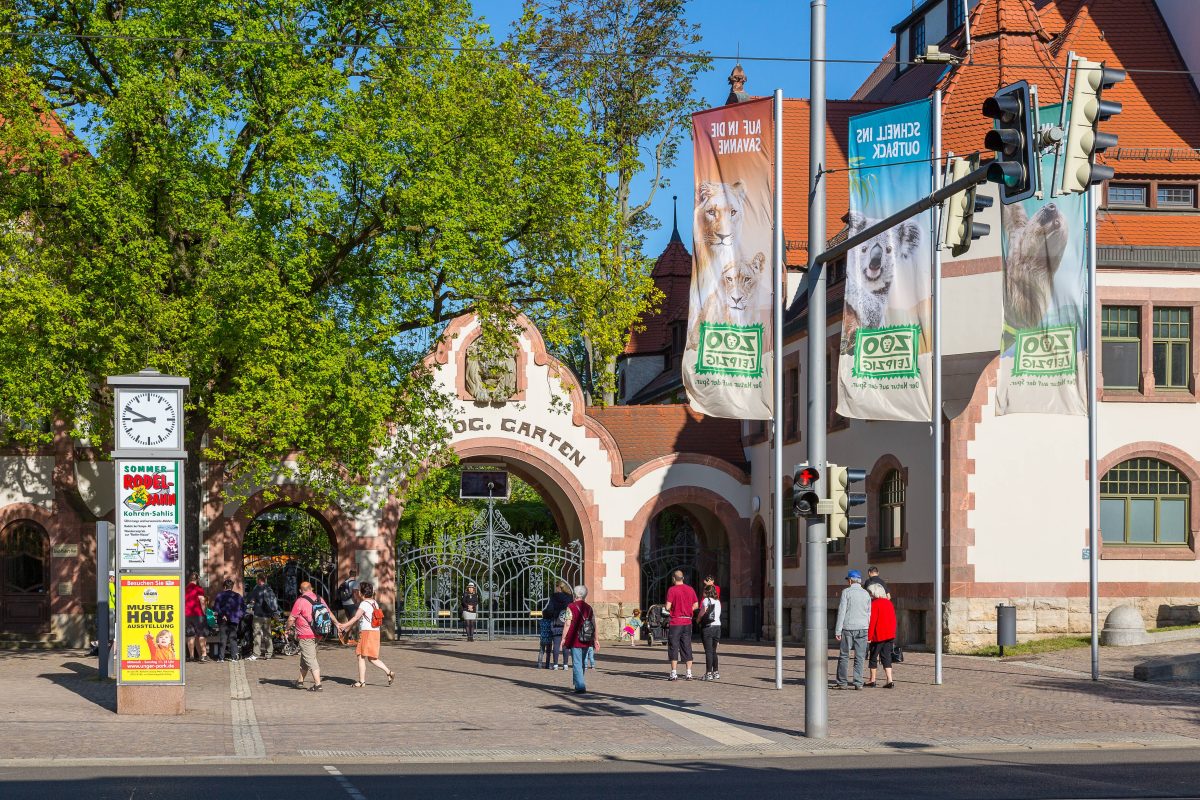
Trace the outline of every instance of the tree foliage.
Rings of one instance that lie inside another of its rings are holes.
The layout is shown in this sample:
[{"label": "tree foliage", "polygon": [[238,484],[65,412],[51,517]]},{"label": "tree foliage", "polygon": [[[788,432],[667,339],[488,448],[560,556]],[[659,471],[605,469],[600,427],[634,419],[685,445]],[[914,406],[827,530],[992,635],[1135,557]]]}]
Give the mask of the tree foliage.
[{"label": "tree foliage", "polygon": [[558,345],[581,333],[602,340],[624,331],[637,313],[633,301],[598,314],[597,297],[641,291],[638,281],[589,267],[589,256],[622,231],[615,202],[599,185],[611,157],[594,139],[576,97],[552,92],[521,57],[521,37],[497,45],[463,0],[276,0],[270,3],[229,3],[222,0],[14,0],[0,73],[0,382],[0,412],[25,442],[46,438],[37,421],[59,417],[99,445],[110,440],[110,407],[103,376],[153,368],[190,377],[189,451],[225,463],[229,487],[262,485],[288,452],[300,479],[329,493],[350,493],[372,481],[391,486],[445,440],[447,404],[421,366],[427,332],[461,312],[476,309],[497,342],[509,334],[516,312],[554,321],[543,332]]},{"label": "tree foliage", "polygon": [[[563,96],[576,99],[585,113],[593,141],[606,153],[603,186],[606,201],[615,204],[621,235],[597,243],[603,246],[592,254],[600,271],[614,277],[630,270],[647,276],[651,265],[642,250],[645,232],[657,224],[648,211],[657,192],[669,184],[663,172],[675,164],[690,114],[705,105],[693,97],[694,78],[711,63],[700,46],[699,26],[685,19],[686,0],[526,0],[527,20],[535,32],[537,66],[544,71],[548,85]],[[629,330],[624,328],[616,339],[582,337],[585,351],[585,380],[612,403],[614,360],[624,346]],[[594,313],[602,319],[621,298],[606,295],[595,297]],[[644,284],[646,311],[660,300],[649,282]]]}]

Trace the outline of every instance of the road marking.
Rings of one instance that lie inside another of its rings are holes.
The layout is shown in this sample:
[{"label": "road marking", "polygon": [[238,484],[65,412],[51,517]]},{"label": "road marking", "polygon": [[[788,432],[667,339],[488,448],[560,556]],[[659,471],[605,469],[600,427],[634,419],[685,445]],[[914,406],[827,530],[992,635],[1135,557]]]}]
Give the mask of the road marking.
[{"label": "road marking", "polygon": [[231,710],[235,755],[239,757],[261,758],[265,757],[265,746],[261,736],[254,709],[250,688],[245,671],[244,663],[241,659],[230,662],[230,686]]},{"label": "road marking", "polygon": [[651,702],[639,706],[691,731],[728,746],[774,744],[773,741],[718,719],[708,714],[693,713],[680,709]]},{"label": "road marking", "polygon": [[365,796],[334,766],[327,765],[323,767],[329,775],[335,779],[346,793],[354,800],[366,800]]}]

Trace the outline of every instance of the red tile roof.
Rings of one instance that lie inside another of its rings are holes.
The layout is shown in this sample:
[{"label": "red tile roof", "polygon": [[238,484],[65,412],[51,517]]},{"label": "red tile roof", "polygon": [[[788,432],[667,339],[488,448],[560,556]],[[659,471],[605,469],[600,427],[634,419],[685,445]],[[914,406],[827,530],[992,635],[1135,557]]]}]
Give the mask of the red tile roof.
[{"label": "red tile roof", "polygon": [[706,455],[721,459],[742,469],[747,461],[742,447],[740,420],[706,417],[683,405],[647,405],[642,406],[588,407],[587,414],[602,424],[614,437],[622,453],[624,470],[626,476],[639,466],[655,458],[676,453],[688,453]]},{"label": "red tile roof", "polygon": [[1193,215],[1159,214],[1123,214],[1101,211],[1099,215],[1100,224],[1097,229],[1097,243],[1105,245],[1126,245],[1192,247],[1200,247],[1200,219]]}]

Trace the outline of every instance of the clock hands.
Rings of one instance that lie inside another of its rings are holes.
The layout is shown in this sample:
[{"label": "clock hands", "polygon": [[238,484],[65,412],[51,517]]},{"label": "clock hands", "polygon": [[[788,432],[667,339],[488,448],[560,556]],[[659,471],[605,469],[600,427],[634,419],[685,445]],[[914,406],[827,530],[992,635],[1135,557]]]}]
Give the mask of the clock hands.
[{"label": "clock hands", "polygon": [[149,417],[141,414],[135,411],[131,408],[127,408],[125,412],[135,418],[131,421],[140,422],[145,422],[156,423],[156,417]]}]

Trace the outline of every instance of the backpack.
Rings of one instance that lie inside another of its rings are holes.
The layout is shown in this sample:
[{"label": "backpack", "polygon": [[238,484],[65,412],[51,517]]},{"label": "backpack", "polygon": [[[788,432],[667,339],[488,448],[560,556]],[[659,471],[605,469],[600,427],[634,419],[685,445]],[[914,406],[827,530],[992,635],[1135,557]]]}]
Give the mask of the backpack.
[{"label": "backpack", "polygon": [[710,602],[706,607],[699,619],[699,626],[702,628],[712,625],[716,606],[714,602]]},{"label": "backpack", "polygon": [[313,600],[308,597],[304,598],[310,602],[312,619],[311,627],[314,633],[320,636],[329,636],[333,629],[333,618],[327,605],[321,599]]},{"label": "backpack", "polygon": [[370,622],[372,628],[380,628],[383,622],[384,615],[377,603],[372,603],[373,609]]},{"label": "backpack", "polygon": [[353,591],[355,587],[351,585],[351,581],[347,580],[342,583],[338,590],[338,597],[341,603],[344,605],[351,603],[353,599]]},{"label": "backpack", "polygon": [[590,645],[594,643],[595,637],[595,627],[593,615],[586,616],[581,620],[575,635],[576,641],[580,644]]}]

